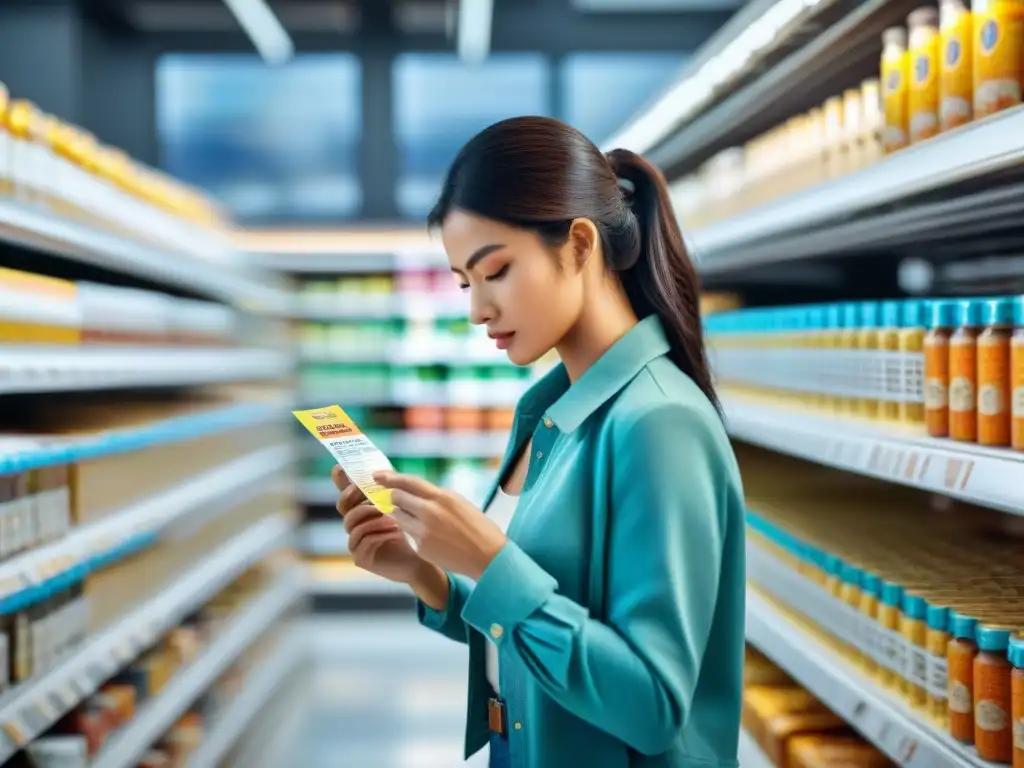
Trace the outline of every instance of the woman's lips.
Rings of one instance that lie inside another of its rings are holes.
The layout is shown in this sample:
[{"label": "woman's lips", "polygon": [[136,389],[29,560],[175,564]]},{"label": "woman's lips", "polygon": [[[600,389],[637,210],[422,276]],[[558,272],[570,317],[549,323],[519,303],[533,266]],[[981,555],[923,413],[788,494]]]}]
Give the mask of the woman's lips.
[{"label": "woman's lips", "polygon": [[514,332],[502,333],[495,333],[489,332],[488,335],[495,341],[496,345],[499,350],[504,350],[508,348],[514,335]]}]

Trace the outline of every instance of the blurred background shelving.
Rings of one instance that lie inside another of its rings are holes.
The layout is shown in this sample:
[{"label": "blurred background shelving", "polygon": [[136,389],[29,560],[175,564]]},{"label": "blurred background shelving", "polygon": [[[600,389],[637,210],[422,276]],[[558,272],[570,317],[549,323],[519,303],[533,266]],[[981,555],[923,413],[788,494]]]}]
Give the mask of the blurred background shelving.
[{"label": "blurred background shelving", "polygon": [[439,243],[421,227],[455,151],[477,130],[512,114],[548,114],[573,123],[603,147],[642,151],[666,173],[676,214],[702,277],[706,342],[747,490],[748,606],[741,767],[976,768],[1024,762],[1018,731],[1024,704],[1024,568],[1019,557],[1024,494],[1024,110],[1024,31],[1019,0],[520,0],[239,0],[10,0],[0,3],[0,290],[0,764],[67,768],[334,765],[444,768],[461,763],[465,672],[463,650],[416,627],[409,590],[358,571],[349,558],[326,453],[299,431],[290,409],[340,403],[399,466],[480,500],[502,456],[516,401],[550,362],[516,369],[471,324]]}]

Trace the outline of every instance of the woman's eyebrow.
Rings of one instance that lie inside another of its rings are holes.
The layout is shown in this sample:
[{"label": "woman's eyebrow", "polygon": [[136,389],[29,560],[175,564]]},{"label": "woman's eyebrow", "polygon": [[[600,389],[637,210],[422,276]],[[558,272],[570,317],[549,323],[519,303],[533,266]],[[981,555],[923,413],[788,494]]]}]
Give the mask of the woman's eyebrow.
[{"label": "woman's eyebrow", "polygon": [[[480,248],[471,255],[463,268],[467,271],[473,268],[477,263],[490,254],[506,247],[504,244],[489,244]],[[456,268],[452,267],[452,271],[457,272],[463,271]]]}]

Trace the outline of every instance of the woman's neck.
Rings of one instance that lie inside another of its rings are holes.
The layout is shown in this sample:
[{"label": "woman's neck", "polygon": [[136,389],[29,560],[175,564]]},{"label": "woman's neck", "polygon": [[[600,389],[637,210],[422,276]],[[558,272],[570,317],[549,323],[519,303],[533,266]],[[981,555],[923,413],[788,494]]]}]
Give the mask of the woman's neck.
[{"label": "woman's neck", "polygon": [[623,290],[609,291],[600,301],[591,301],[575,324],[555,348],[566,369],[570,381],[574,382],[618,340],[637,324],[638,318]]}]

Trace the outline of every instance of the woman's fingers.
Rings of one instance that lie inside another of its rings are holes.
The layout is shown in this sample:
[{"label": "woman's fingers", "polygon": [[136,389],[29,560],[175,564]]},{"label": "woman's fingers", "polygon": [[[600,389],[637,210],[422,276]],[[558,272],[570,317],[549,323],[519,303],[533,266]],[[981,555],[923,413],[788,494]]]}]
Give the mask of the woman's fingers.
[{"label": "woman's fingers", "polygon": [[350,484],[342,490],[337,503],[336,508],[339,513],[343,517],[351,510],[366,501],[365,497],[360,489],[355,484]]},{"label": "woman's fingers", "polygon": [[352,508],[343,515],[344,525],[347,532],[351,535],[355,529],[359,526],[375,519],[383,518],[384,516],[377,508],[367,501]]},{"label": "woman's fingers", "polygon": [[350,550],[357,564],[372,565],[373,558],[377,551],[384,545],[390,542],[402,540],[403,538],[401,531],[386,531],[382,532],[369,533],[362,537],[358,546]]},{"label": "woman's fingers", "polygon": [[422,478],[392,471],[382,471],[374,474],[374,480],[384,487],[402,492],[426,500],[434,500],[444,495],[444,490]]},{"label": "woman's fingers", "polygon": [[417,541],[421,540],[426,527],[423,522],[403,508],[396,506],[391,515],[391,517],[400,528],[411,536]]},{"label": "woman's fingers", "polygon": [[401,531],[395,521],[382,515],[376,518],[368,518],[357,524],[349,531],[349,549],[352,551],[357,548],[360,542],[366,535],[375,533],[384,532]]},{"label": "woman's fingers", "polygon": [[332,480],[339,491],[343,491],[352,484],[351,482],[343,470],[340,465],[335,464],[331,470],[331,474]]}]

